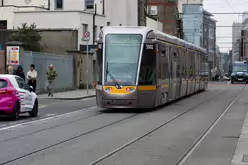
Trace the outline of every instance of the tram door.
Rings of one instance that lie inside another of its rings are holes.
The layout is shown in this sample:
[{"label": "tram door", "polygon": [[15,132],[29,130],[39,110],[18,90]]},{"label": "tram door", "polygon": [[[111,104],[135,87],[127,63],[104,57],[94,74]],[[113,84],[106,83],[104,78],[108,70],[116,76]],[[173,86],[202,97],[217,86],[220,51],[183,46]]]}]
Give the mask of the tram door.
[{"label": "tram door", "polygon": [[177,83],[176,79],[177,69],[177,64],[176,55],[175,51],[171,48],[170,49],[170,53],[169,60],[170,66],[169,64],[170,72],[169,76],[170,74],[169,83],[169,100],[175,99],[177,94]]}]

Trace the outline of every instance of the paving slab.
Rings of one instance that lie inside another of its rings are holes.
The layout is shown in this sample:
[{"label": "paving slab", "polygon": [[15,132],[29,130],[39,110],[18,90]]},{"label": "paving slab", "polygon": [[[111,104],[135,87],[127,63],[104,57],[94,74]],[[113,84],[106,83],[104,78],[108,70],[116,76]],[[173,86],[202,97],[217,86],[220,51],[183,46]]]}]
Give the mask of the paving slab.
[{"label": "paving slab", "polygon": [[248,114],[247,112],[246,116],[242,129],[240,137],[238,141],[237,147],[235,151],[235,153],[232,160],[232,165],[248,165]]},{"label": "paving slab", "polygon": [[87,90],[78,90],[62,92],[54,93],[54,96],[52,97],[48,97],[48,94],[44,94],[38,95],[39,98],[46,99],[50,99],[67,100],[77,100],[93,97],[95,97],[96,93],[95,94],[95,89],[90,89],[90,91],[89,89],[87,93]]}]

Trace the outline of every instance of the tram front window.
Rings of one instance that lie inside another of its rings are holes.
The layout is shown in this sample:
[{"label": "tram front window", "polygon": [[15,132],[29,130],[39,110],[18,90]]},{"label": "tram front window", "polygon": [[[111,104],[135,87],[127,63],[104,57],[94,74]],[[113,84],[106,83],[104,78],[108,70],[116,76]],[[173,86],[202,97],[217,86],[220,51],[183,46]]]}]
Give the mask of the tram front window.
[{"label": "tram front window", "polygon": [[106,34],[105,47],[105,76],[104,81],[105,79],[105,85],[116,85],[116,82],[121,85],[135,85],[136,83],[137,71],[142,40],[142,35],[138,34],[108,34],[107,36]]}]

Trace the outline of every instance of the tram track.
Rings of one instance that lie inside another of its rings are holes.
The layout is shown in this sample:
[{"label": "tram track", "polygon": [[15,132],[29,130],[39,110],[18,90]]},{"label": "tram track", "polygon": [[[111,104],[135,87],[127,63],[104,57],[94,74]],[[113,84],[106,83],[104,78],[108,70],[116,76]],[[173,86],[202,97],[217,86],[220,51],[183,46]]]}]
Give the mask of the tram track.
[{"label": "tram track", "polygon": [[[4,162],[0,163],[0,165],[5,165],[19,160],[32,155],[46,150],[57,146],[68,142],[84,136],[95,132],[105,128],[108,127],[112,126],[116,124],[124,121],[137,116],[141,114],[142,113],[137,113],[116,121],[102,126],[97,128],[72,137],[53,144],[46,147],[41,148],[34,151],[12,159]],[[220,91],[213,94],[197,104],[168,121],[160,125],[139,137],[134,139],[131,141],[111,152],[91,163],[88,165],[93,165],[98,163],[116,153],[129,146],[139,140],[145,137],[155,131],[168,124],[182,116],[187,113],[193,110],[202,104],[211,99],[212,99],[224,91],[224,89]],[[68,122],[58,125],[50,127],[40,130],[32,132],[31,133],[11,138],[1,141],[0,142],[4,142],[20,138],[21,137],[27,136],[51,129],[57,128],[62,126],[65,125],[73,123],[78,121],[83,120],[97,116],[101,115],[105,112],[101,112],[87,117],[80,118],[80,119]]]},{"label": "tram track", "polygon": [[[224,91],[225,90],[221,90],[221,91],[211,96],[199,103],[195,106],[182,113],[168,121],[163,123],[149,131],[148,131],[142,135],[130,141],[118,148],[112,151],[96,160],[88,164],[89,165],[95,165],[101,162],[115,154],[130,146],[135,143],[144,138],[163,127],[167,125],[181,117],[189,112],[193,110],[202,104],[216,96]],[[247,85],[240,90],[234,99],[232,99],[225,109],[210,126],[211,127],[208,127],[206,131],[203,132],[200,136],[185,153],[177,162],[176,165],[183,165],[187,160],[193,152],[197,147],[205,138],[215,126],[218,122],[225,114],[229,109],[235,102],[238,98],[243,90],[245,89]]]},{"label": "tram track", "polygon": [[199,145],[206,137],[216,125],[220,120],[232,106],[236,101],[239,97],[240,95],[247,86],[246,84],[242,89],[243,90],[240,90],[236,97],[231,101],[225,109],[218,117],[200,136],[192,145],[178,161],[176,164],[177,165],[181,165],[185,164],[188,159],[193,153],[195,150]]}]

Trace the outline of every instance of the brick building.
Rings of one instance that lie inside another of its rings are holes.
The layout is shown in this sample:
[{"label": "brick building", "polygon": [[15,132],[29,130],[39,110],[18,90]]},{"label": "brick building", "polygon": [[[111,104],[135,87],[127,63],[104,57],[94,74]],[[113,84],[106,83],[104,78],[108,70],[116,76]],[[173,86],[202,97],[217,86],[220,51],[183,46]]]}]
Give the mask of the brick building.
[{"label": "brick building", "polygon": [[171,35],[178,36],[179,36],[178,26],[178,15],[177,4],[177,0],[147,0],[148,12],[148,14],[156,18],[161,22],[163,23],[163,32],[164,32]]}]

